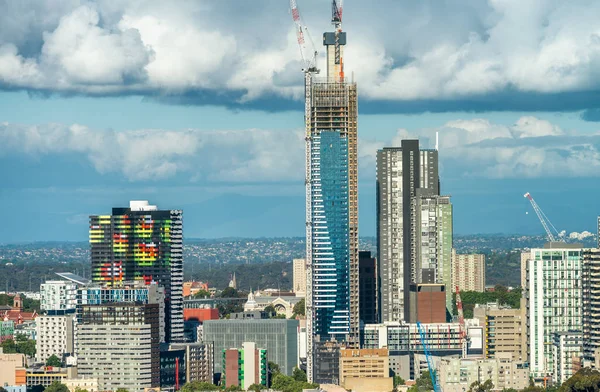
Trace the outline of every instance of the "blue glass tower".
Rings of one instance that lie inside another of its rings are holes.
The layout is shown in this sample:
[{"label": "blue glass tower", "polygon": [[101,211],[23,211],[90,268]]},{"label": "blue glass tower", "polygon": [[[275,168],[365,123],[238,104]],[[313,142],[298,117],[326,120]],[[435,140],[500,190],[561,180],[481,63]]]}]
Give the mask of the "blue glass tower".
[{"label": "blue glass tower", "polygon": [[306,72],[305,82],[306,94],[305,112],[306,130],[306,196],[307,284],[307,375],[309,380],[320,383],[337,383],[339,357],[334,353],[341,347],[358,347],[359,337],[358,284],[358,210],[357,169],[357,93],[356,84],[345,79],[343,69],[343,48],[346,43],[346,33],[342,32],[340,23],[335,23],[336,31],[323,34],[323,41],[327,49],[327,75],[324,79],[315,77],[314,72]]}]

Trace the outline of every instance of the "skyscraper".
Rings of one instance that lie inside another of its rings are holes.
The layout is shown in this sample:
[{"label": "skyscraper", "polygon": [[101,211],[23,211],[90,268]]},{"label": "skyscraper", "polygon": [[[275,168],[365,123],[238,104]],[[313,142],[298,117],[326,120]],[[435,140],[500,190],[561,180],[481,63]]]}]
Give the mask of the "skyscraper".
[{"label": "skyscraper", "polygon": [[182,210],[160,210],[155,206],[149,205],[147,201],[132,201],[129,208],[113,208],[112,215],[90,216],[90,236],[92,267],[92,281],[108,285],[119,286],[124,282],[137,280],[149,283],[153,280],[165,288],[165,310],[166,316],[165,325],[167,342],[176,342],[183,341],[183,298],[182,294],[183,274],[183,257]]},{"label": "skyscraper", "polygon": [[[454,293],[455,287],[458,287],[460,291],[470,291],[485,292],[485,254],[457,254],[455,248],[452,251],[452,282],[450,291]],[[521,256],[522,261],[524,256]],[[525,258],[525,264],[527,259]]]},{"label": "skyscraper", "polygon": [[378,287],[377,283],[378,279],[377,270],[377,262],[376,258],[372,256],[370,251],[359,251],[359,295],[360,309],[359,313],[361,322],[365,324],[373,324],[378,322],[377,309],[378,299]]},{"label": "skyscraper", "polygon": [[[424,277],[428,281],[430,270],[422,268],[416,261],[419,253],[417,247],[420,235],[423,239],[422,233],[416,234],[420,231],[419,216],[416,212],[417,205],[425,206],[430,202],[426,200],[414,200],[418,196],[432,197],[439,195],[438,154],[437,150],[419,150],[419,140],[402,140],[401,147],[385,148],[377,152],[377,241],[380,281],[380,316],[382,322],[409,320],[410,283],[421,283]],[[451,257],[449,248],[447,257]]]},{"label": "skyscraper", "polygon": [[[325,79],[313,77],[310,71],[305,73],[306,175],[306,234],[307,250],[306,259],[308,271],[307,282],[307,373],[309,380],[313,380],[313,365],[318,367],[317,349],[315,345],[330,341],[338,341],[350,346],[357,345],[359,336],[358,283],[358,228],[357,145],[357,85],[345,79],[343,69],[343,50],[346,43],[346,33],[341,31],[341,11],[333,1],[332,22],[336,31],[324,33],[323,42],[327,50],[327,75]],[[314,380],[316,382],[330,382],[339,376],[332,373],[329,380]]]}]

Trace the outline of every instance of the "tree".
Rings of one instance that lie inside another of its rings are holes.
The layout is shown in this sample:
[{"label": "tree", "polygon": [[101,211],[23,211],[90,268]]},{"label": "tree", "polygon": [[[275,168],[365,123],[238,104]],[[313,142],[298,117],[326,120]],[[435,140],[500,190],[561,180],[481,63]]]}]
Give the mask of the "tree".
[{"label": "tree", "polygon": [[305,316],[305,300],[304,298],[294,305],[293,310],[293,316],[291,317],[295,318],[297,316]]},{"label": "tree", "polygon": [[115,391],[118,392],[130,392],[125,388],[119,388]]},{"label": "tree", "polygon": [[277,314],[276,310],[274,306],[270,304],[271,305],[267,305],[264,309],[264,313],[265,311],[270,319],[271,318]]},{"label": "tree", "polygon": [[211,295],[210,292],[209,292],[205,290],[199,290],[198,292],[194,294],[193,298],[210,298]]},{"label": "tree", "polygon": [[434,390],[433,385],[430,374],[428,370],[425,370],[416,381],[415,385],[417,390],[419,391],[423,391],[425,390],[430,391]]},{"label": "tree", "polygon": [[487,379],[484,383],[482,383],[478,381],[473,382],[470,386],[468,392],[490,392],[493,388],[494,386],[491,380]]},{"label": "tree", "polygon": [[7,354],[12,353],[17,353],[17,347],[13,339],[6,339],[6,340],[2,342],[1,346],[3,350],[3,353]]},{"label": "tree", "polygon": [[266,389],[267,388],[260,384],[253,384],[249,386],[248,389],[249,392],[261,392],[261,391]]},{"label": "tree", "polygon": [[237,290],[231,287],[228,287],[223,290],[222,291],[220,295],[221,298],[236,298],[238,297],[238,293]]},{"label": "tree", "polygon": [[46,366],[59,367],[63,366],[62,365],[62,361],[54,354],[48,358],[46,362]]},{"label": "tree", "polygon": [[292,378],[293,376],[294,380],[302,382],[307,382],[307,377],[306,373],[297,367],[295,367],[293,371]]},{"label": "tree", "polygon": [[183,392],[190,392],[215,391],[220,389],[220,388],[212,383],[196,381],[194,381],[184,384],[181,390]]},{"label": "tree", "polygon": [[600,372],[597,371],[590,368],[581,368],[577,373],[572,376],[561,385],[558,392],[581,392],[598,391],[600,388]]},{"label": "tree", "polygon": [[240,386],[236,385],[231,385],[223,390],[226,392],[232,392],[243,391],[243,390]]},{"label": "tree", "polygon": [[271,361],[268,361],[268,371],[271,379],[277,374],[281,373],[279,365]]},{"label": "tree", "polygon": [[505,388],[500,392],[519,392],[516,389],[512,388]]},{"label": "tree", "polygon": [[394,388],[398,386],[399,385],[405,385],[405,380],[401,377],[397,375],[396,374],[393,378],[393,382]]},{"label": "tree", "polygon": [[0,386],[0,392],[6,392],[8,391],[4,388]]},{"label": "tree", "polygon": [[[47,387],[46,386],[45,392],[69,392],[69,390],[67,386],[63,384],[58,381],[55,381]],[[118,389],[117,392],[119,392]]]},{"label": "tree", "polygon": [[75,392],[88,392],[88,390],[87,389],[83,389],[79,387],[76,387],[75,390]]}]

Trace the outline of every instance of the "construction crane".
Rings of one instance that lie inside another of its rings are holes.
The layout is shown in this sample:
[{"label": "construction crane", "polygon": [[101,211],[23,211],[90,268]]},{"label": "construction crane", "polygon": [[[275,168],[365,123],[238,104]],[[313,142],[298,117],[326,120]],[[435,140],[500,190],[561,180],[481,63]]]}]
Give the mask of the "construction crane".
[{"label": "construction crane", "polygon": [[[298,9],[296,0],[290,0],[290,9],[294,23],[301,56],[304,67],[302,72],[313,72],[318,73],[316,66],[316,60],[318,53],[315,46],[309,31],[305,24],[303,22]],[[308,54],[307,53],[305,34],[308,38],[311,46],[312,53]]]},{"label": "construction crane", "polygon": [[[562,236],[548,218],[535,201],[529,192],[528,192],[523,196],[529,200],[540,221],[546,232],[548,240],[551,242],[556,242],[558,237],[562,237]],[[551,231],[551,227],[554,231],[554,233]],[[554,234],[556,232],[556,237]]]},{"label": "construction crane", "polygon": [[437,375],[431,358],[431,354],[428,345],[426,341],[426,335],[421,323],[417,321],[417,326],[420,337],[421,342],[424,350],[431,379],[434,390],[434,392],[441,392],[441,389],[437,380]]},{"label": "construction crane", "polygon": [[467,335],[466,333],[464,317],[462,301],[460,295],[459,288],[460,287],[456,286],[456,303],[458,312],[459,324],[459,337],[461,342],[462,354],[462,358],[466,358],[467,354]]}]

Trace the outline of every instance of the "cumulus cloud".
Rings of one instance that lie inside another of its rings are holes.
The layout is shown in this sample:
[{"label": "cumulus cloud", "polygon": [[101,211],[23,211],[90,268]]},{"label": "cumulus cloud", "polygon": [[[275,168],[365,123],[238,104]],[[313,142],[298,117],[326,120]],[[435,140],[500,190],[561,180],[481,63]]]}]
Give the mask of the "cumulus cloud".
[{"label": "cumulus cloud", "polygon": [[441,127],[411,131],[400,129],[392,143],[399,146],[403,138],[419,138],[431,147],[437,131],[439,135],[440,164],[445,178],[466,177],[509,178],[554,177],[597,177],[600,172],[600,135],[591,135],[581,134],[573,131],[567,132],[545,120],[529,116],[518,118],[513,126],[492,123],[485,119],[474,119],[449,121]]},{"label": "cumulus cloud", "polygon": [[[273,1],[248,3],[230,0],[215,2],[184,1],[173,3],[146,1],[66,1],[55,7],[53,1],[23,1],[19,5],[3,7],[0,18],[0,86],[4,88],[98,95],[111,94],[142,94],[161,97],[175,95],[190,97],[208,95],[221,104],[253,104],[268,106],[267,98],[300,99],[303,91],[299,70],[299,52],[286,2]],[[462,104],[444,106],[446,110],[492,108],[501,100],[513,109],[535,105],[542,110],[557,106],[537,97],[576,94],[576,105],[565,105],[565,110],[596,108],[597,100],[583,99],[580,94],[600,94],[600,28],[596,20],[600,12],[600,3],[589,0],[524,2],[489,0],[452,0],[415,3],[381,0],[374,8],[372,2],[364,0],[348,4],[345,11],[345,27],[348,32],[348,43],[345,54],[346,74],[355,76],[360,85],[361,96],[365,101],[394,102],[407,105],[408,111],[434,110],[435,102],[458,101]],[[301,11],[318,47],[320,32],[328,29],[328,7],[317,0],[301,1]],[[409,106],[414,101],[424,101],[423,105]]]}]

